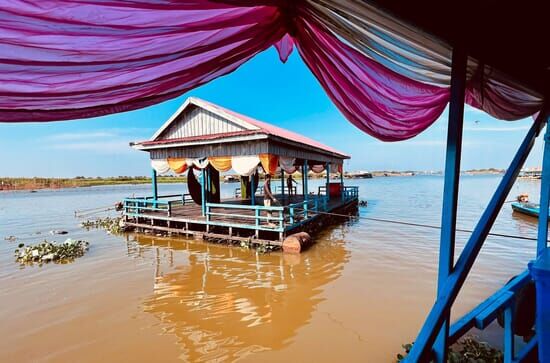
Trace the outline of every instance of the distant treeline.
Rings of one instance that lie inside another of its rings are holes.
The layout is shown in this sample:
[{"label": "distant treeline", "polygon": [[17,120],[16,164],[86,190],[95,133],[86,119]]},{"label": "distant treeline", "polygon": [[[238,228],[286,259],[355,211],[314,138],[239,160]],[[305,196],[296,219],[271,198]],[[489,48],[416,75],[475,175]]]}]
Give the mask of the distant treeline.
[{"label": "distant treeline", "polygon": [[[88,177],[78,176],[74,178],[43,178],[39,177],[29,178],[0,178],[0,190],[27,190],[51,188],[52,189],[78,187],[85,187],[105,185],[130,184],[142,184],[151,183],[151,177],[139,176],[134,177],[130,176],[106,177]],[[160,183],[179,183],[186,182],[186,177],[160,176],[156,179]]]}]

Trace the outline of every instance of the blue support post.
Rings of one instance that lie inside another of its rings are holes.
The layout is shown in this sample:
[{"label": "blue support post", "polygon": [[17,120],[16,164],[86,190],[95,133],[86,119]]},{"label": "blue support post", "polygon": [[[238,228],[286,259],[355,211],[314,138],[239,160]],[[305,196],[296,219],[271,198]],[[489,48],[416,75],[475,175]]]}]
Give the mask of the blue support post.
[{"label": "blue support post", "polygon": [[550,197],[550,125],[547,123],[544,141],[544,149],[542,171],[541,182],[540,199],[537,244],[537,258],[544,251],[547,246],[548,234],[548,217]]},{"label": "blue support post", "polygon": [[[456,226],[459,184],[462,141],[464,106],[467,54],[459,49],[453,49],[452,60],[451,89],[448,124],[446,156],[445,166],[441,229],[438,280],[438,294],[442,293],[443,286],[447,278],[452,271],[454,260]],[[434,347],[434,358],[436,363],[443,363],[447,362],[449,326],[450,315],[447,314]]]},{"label": "blue support post", "polygon": [[[285,176],[284,171],[281,167],[281,190],[282,198],[280,199],[284,200],[285,190]],[[289,193],[290,195],[290,190]]]},{"label": "blue support post", "polygon": [[342,202],[344,199],[344,176],[343,163],[342,161],[342,166],[340,176],[341,192],[341,196]]},{"label": "blue support post", "polygon": [[201,170],[201,211],[203,216],[205,216],[206,212],[206,168],[205,168]]},{"label": "blue support post", "polygon": [[326,165],[326,194],[327,198],[329,196],[329,192],[330,176],[330,163],[327,162]]},{"label": "blue support post", "polygon": [[412,349],[406,359],[407,362],[425,362],[430,360],[433,345],[442,325],[450,311],[450,309],[458,294],[502,206],[534,144],[536,138],[540,132],[547,116],[546,108],[539,115],[529,130],[484,212],[459,257],[453,271],[442,286],[441,293],[438,297],[416,339]]},{"label": "blue support post", "polygon": [[157,173],[155,169],[152,169],[152,186],[153,198],[154,202],[153,205],[156,209],[156,202],[158,198],[158,190],[157,177]]},{"label": "blue support post", "polygon": [[303,167],[304,171],[303,175],[304,189],[304,200],[308,201],[308,161],[304,159],[304,163]]},{"label": "blue support post", "polygon": [[252,175],[251,173],[250,180],[250,184],[251,192],[250,190],[251,200],[251,205],[254,206],[255,204],[255,187],[256,187],[254,182],[255,180],[255,175],[257,172],[257,170],[256,169]]}]

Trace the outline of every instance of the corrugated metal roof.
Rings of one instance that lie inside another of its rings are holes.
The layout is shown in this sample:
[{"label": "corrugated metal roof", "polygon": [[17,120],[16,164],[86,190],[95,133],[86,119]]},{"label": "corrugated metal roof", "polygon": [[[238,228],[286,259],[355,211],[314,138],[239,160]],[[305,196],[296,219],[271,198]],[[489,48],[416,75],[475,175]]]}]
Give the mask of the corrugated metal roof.
[{"label": "corrugated metal roof", "polygon": [[[185,102],[176,112],[153,136],[151,140],[138,143],[137,144],[147,147],[162,145],[167,145],[188,142],[196,142],[223,139],[229,137],[244,136],[260,134],[277,137],[294,143],[303,144],[345,158],[349,158],[350,156],[338,150],[302,135],[252,118],[201,99],[190,97]],[[163,132],[191,105],[205,109],[222,117],[226,117],[232,121],[247,125],[247,130],[233,132],[210,134],[174,139],[162,139]]]}]

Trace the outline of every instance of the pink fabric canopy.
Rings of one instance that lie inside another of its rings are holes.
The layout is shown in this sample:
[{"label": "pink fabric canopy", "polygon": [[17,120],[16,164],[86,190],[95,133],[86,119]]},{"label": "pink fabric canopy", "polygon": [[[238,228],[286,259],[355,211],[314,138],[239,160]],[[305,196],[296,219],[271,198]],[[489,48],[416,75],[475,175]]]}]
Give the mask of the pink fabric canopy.
[{"label": "pink fabric canopy", "polygon": [[[295,48],[335,104],[350,122],[362,130],[382,140],[393,141],[411,138],[429,127],[439,116],[448,102],[450,88],[445,83],[448,65],[445,54],[422,53],[384,27],[379,18],[370,21],[371,11],[358,0],[269,0],[257,1],[235,0],[44,0],[38,1],[13,0],[0,2],[0,122],[52,121],[91,117],[141,108],[181,95],[187,91],[231,72],[263,50],[275,45],[283,63]],[[497,117],[510,120],[529,116],[540,109],[543,100],[483,74],[468,81],[467,102]],[[355,44],[346,39],[358,39],[357,35],[350,36],[350,31],[365,31],[359,37],[366,41]],[[351,26],[347,18],[365,22]]]}]

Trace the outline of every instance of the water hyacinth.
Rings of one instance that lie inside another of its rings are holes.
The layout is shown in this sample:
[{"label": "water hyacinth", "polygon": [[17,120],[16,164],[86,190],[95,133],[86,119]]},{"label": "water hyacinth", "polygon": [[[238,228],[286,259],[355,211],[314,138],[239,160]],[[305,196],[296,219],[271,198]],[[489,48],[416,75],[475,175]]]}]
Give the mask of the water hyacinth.
[{"label": "water hyacinth", "polygon": [[23,243],[19,244],[19,248],[15,250],[16,261],[22,264],[30,264],[37,263],[39,264],[51,262],[59,263],[66,262],[70,262],[79,257],[82,257],[89,247],[89,242],[81,240],[74,240],[69,238],[62,243],[50,242],[46,240],[36,245],[26,246]]},{"label": "water hyacinth", "polygon": [[113,234],[118,234],[124,232],[124,228],[121,216],[112,218],[107,216],[106,218],[100,218],[92,220],[88,220],[81,223],[79,227],[85,228],[88,230],[92,228],[98,228],[105,229],[108,233]]}]

